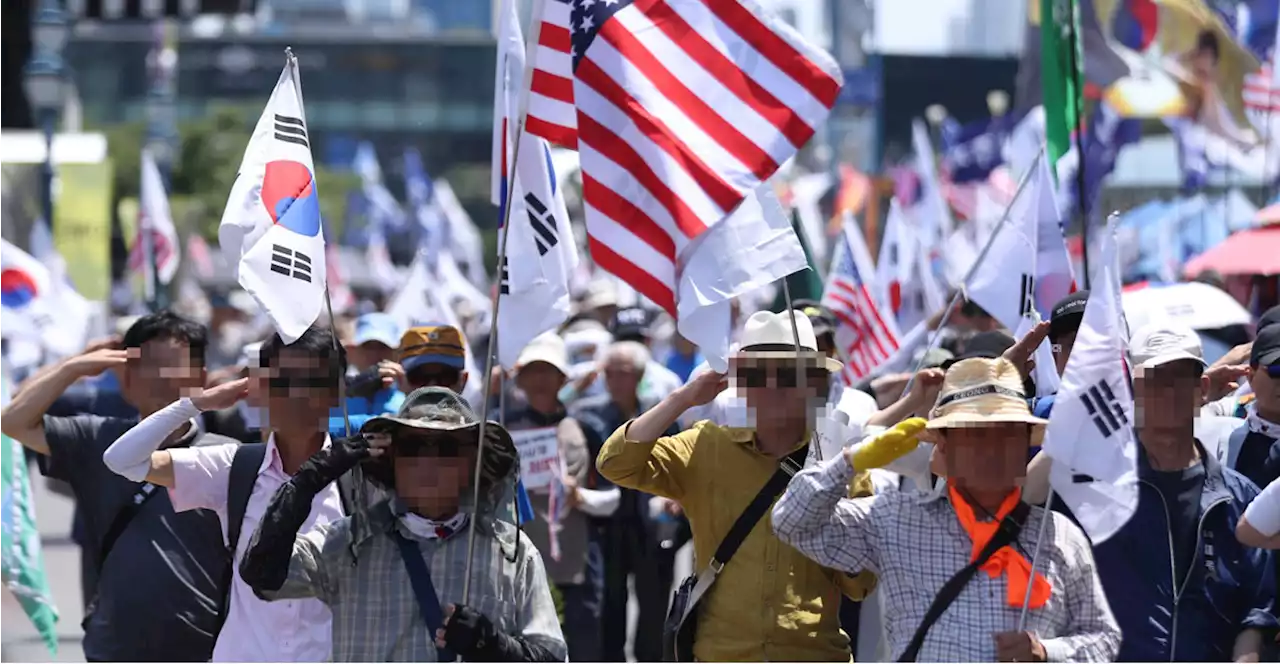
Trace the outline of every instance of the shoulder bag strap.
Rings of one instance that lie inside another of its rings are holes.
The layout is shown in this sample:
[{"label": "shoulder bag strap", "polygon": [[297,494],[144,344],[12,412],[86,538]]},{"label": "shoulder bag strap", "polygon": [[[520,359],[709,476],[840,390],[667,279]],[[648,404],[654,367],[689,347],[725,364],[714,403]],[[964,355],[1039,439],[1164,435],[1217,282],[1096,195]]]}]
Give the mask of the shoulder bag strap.
[{"label": "shoulder bag strap", "polygon": [[[1031,507],[1020,500],[1016,508],[1003,519],[996,533],[982,550],[977,558],[964,567],[946,582],[934,599],[898,662],[915,662],[929,630],[954,601],[979,569],[987,562],[996,551],[1015,542],[1019,536]],[[1044,518],[1051,518],[1050,513],[1046,511]]]},{"label": "shoulder bag strap", "polygon": [[241,443],[236,449],[228,477],[227,508],[227,531],[228,565],[224,574],[223,585],[224,597],[218,613],[217,625],[219,632],[225,622],[230,608],[232,583],[235,573],[237,548],[247,507],[258,476],[258,471],[266,456],[267,447],[266,443]]},{"label": "shoulder bag strap", "polygon": [[715,551],[709,565],[717,575],[729,561],[759,521],[785,489],[792,477],[802,468],[808,453],[808,445],[783,458],[777,469],[734,523]]},{"label": "shoulder bag strap", "polygon": [[[429,640],[434,643],[436,631],[444,626],[444,614],[426,562],[417,544],[393,529],[391,535],[396,541],[424,620],[429,632]],[[456,659],[455,654],[438,648],[437,661],[450,662]]]},{"label": "shoulder bag strap", "polygon": [[141,511],[146,502],[153,496],[160,492],[160,487],[148,482],[142,482],[138,486],[128,503],[120,511],[110,525],[100,545],[97,563],[97,570],[101,573],[110,552],[130,523]]}]

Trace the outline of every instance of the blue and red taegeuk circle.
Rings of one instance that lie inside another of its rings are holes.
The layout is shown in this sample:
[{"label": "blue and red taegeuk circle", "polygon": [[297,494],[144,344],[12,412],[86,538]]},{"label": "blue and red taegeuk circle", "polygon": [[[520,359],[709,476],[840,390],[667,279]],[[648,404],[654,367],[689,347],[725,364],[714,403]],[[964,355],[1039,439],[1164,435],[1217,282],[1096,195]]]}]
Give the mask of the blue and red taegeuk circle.
[{"label": "blue and red taegeuk circle", "polygon": [[26,271],[15,268],[4,268],[0,273],[0,304],[8,308],[18,308],[26,306],[40,294],[35,279]]},{"label": "blue and red taegeuk circle", "polygon": [[314,237],[320,232],[321,224],[319,205],[313,174],[305,165],[290,159],[267,162],[261,190],[261,198],[274,223],[300,235]]}]

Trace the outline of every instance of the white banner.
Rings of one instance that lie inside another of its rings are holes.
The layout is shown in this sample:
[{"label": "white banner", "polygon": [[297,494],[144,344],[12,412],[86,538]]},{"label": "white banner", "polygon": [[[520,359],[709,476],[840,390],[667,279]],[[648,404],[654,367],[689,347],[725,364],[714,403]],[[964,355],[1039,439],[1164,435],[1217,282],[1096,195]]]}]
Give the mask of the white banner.
[{"label": "white banner", "polygon": [[510,432],[520,457],[521,467],[521,478],[527,490],[545,490],[552,485],[558,466],[558,448],[557,426]]}]

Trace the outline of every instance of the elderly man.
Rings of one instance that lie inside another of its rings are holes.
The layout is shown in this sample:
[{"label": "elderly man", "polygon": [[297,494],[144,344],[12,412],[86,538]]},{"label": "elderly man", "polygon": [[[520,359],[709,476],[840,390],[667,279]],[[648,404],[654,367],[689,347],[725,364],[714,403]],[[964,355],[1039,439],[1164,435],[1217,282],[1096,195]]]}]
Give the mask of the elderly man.
[{"label": "elderly man", "polygon": [[[1121,639],[1096,572],[1088,539],[1067,517],[1025,505],[1020,498],[1028,448],[1042,436],[1045,421],[1030,414],[1018,369],[1005,359],[972,358],[957,362],[948,371],[930,421],[914,418],[846,450],[841,456],[798,474],[772,512],[778,537],[820,564],[844,571],[874,570],[880,578],[890,651],[901,661],[1113,661]],[[946,492],[890,492],[853,500],[845,498],[846,488],[855,471],[880,467],[915,448],[915,438],[925,427],[945,458],[947,482]],[[1045,535],[1034,572],[1027,553],[1036,551],[1039,532]],[[1019,626],[1024,604],[1029,609],[1024,629]],[[1040,526],[1048,514],[1053,517],[1042,532]]]},{"label": "elderly man", "polygon": [[[810,562],[790,547],[783,546],[771,532],[767,508],[805,459],[815,414],[825,402],[830,373],[843,365],[819,354],[810,321],[801,312],[757,312],[746,322],[739,351],[732,361],[733,378],[755,416],[753,428],[729,428],[705,420],[674,436],[663,435],[687,409],[708,403],[728,386],[722,375],[707,371],[668,396],[660,404],[619,428],[605,443],[596,463],[601,474],[616,484],[680,501],[691,523],[699,577],[714,581],[684,616],[684,623],[697,626],[691,656],[702,661],[849,661],[849,639],[840,629],[837,616],[842,590],[861,600],[872,584],[868,578],[853,578]],[[727,551],[719,548],[732,530],[735,534]],[[870,482],[863,477],[858,490],[870,492]],[[796,346],[792,320],[802,342]]]},{"label": "elderly man", "polygon": [[[604,661],[624,662],[628,620],[628,580],[633,579],[639,610],[634,646],[636,660],[643,662],[662,661],[661,636],[673,580],[675,551],[683,544],[676,538],[688,529],[675,502],[627,488],[621,492],[618,510],[610,517],[597,519],[597,534],[604,554],[604,593],[602,615],[601,656]],[[639,397],[640,387],[650,355],[645,345],[633,341],[620,341],[606,349],[603,365],[607,394],[581,399],[571,410],[571,416],[581,423],[591,453],[598,454],[606,438],[622,424],[655,405],[655,401]],[[608,482],[592,473],[593,489],[603,489]],[[667,433],[674,435],[679,429],[673,426]]]},{"label": "elderly man", "polygon": [[[361,435],[331,446],[309,459],[275,495],[240,564],[241,576],[259,596],[271,600],[318,598],[334,611],[332,661],[453,661],[456,654],[466,661],[561,662],[566,651],[540,556],[527,536],[496,516],[519,468],[518,455],[509,434],[497,423],[489,421],[481,458],[478,418],[458,395],[444,388],[428,387],[412,392],[397,415],[376,417],[365,424]],[[362,461],[367,479],[392,497],[370,508],[367,521],[348,518],[299,534],[318,494]],[[467,538],[471,519],[476,519],[476,549],[471,552]],[[469,572],[471,589],[464,606],[464,584]],[[479,490],[471,484],[480,464]]]}]

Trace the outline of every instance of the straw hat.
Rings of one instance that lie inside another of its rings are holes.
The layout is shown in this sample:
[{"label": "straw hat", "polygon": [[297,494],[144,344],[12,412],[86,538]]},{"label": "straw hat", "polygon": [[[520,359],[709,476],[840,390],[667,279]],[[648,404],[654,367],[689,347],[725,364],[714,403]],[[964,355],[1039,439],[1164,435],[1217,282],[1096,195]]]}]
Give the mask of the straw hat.
[{"label": "straw hat", "polygon": [[1040,445],[1047,420],[1033,416],[1026,399],[1022,377],[1018,369],[1006,359],[971,358],[956,362],[947,370],[938,400],[930,414],[926,429],[937,430],[983,423],[1025,423],[1033,426],[1032,445]]},{"label": "straw hat", "polygon": [[[741,345],[737,357],[752,357],[768,359],[795,359],[799,353],[821,358],[828,372],[837,372],[843,368],[843,364],[820,353],[811,321],[803,312],[793,310],[783,313],[760,311],[755,313],[746,321],[740,341]],[[792,318],[795,322],[795,329],[792,328]],[[797,350],[797,336],[800,343]]]}]

